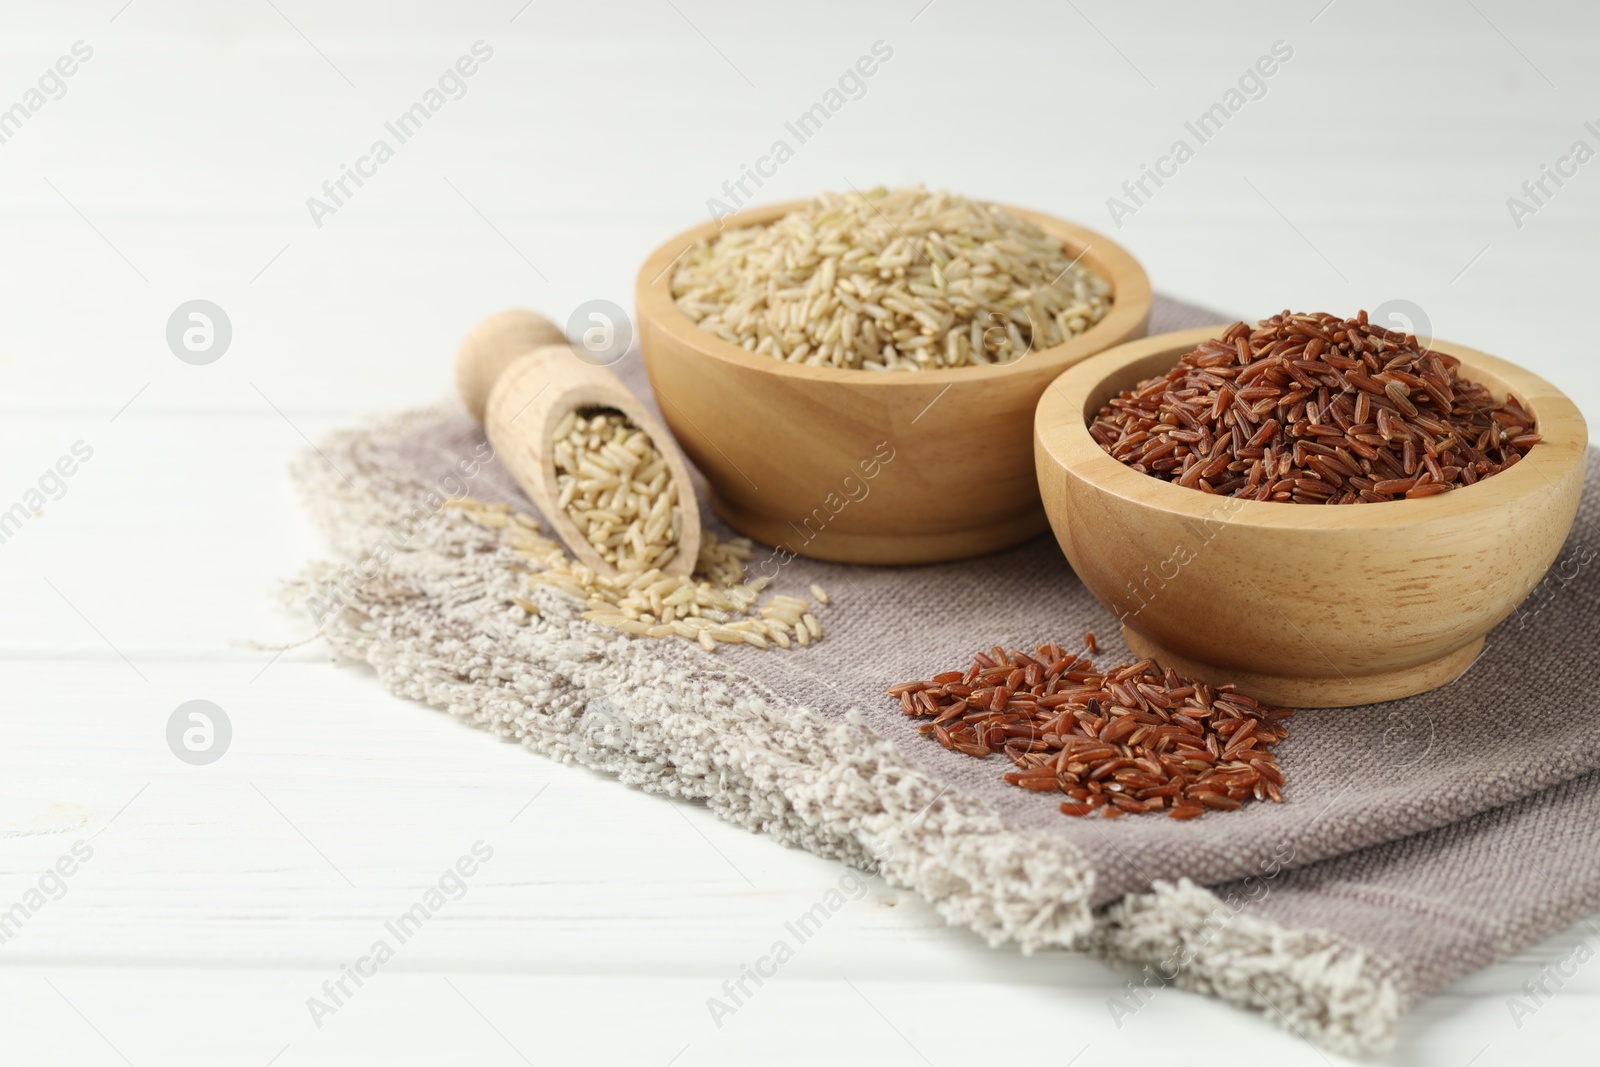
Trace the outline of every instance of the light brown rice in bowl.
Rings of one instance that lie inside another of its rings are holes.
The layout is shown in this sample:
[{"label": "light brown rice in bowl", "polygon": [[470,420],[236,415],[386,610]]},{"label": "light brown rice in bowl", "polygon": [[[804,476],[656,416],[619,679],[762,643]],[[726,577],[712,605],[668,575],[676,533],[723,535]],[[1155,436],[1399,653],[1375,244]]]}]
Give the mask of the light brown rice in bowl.
[{"label": "light brown rice in bowl", "polygon": [[1076,337],[1104,317],[1111,307],[1110,287],[1034,223],[992,205],[918,187],[844,194],[828,193],[769,224],[725,231],[693,248],[678,265],[670,286],[678,307],[701,328],[749,351],[796,363],[849,369],[906,371],[1004,363]]}]

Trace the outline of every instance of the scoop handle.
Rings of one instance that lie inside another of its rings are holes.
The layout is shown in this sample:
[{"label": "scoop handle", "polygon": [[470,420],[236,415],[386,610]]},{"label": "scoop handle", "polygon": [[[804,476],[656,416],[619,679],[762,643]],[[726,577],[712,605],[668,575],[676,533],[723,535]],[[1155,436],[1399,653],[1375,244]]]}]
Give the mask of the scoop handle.
[{"label": "scoop handle", "polygon": [[525,309],[507,309],[483,319],[470,330],[459,347],[456,360],[456,378],[459,395],[474,417],[483,422],[488,397],[495,384],[506,370],[520,357],[540,347],[563,344],[567,341],[560,328],[543,316]]}]

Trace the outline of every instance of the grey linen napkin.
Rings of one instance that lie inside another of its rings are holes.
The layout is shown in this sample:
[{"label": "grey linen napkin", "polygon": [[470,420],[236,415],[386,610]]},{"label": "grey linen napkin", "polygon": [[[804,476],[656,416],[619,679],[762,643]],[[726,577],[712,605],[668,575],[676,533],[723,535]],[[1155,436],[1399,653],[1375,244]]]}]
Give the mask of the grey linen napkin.
[{"label": "grey linen napkin", "polygon": [[[1004,784],[1002,759],[971,760],[919,736],[883,691],[890,684],[964,666],[977,649],[1099,636],[1101,664],[1130,658],[1111,615],[1085,591],[1049,536],[985,559],[911,568],[855,567],[795,559],[782,568],[773,589],[803,595],[812,582],[830,591],[821,643],[786,652],[723,645],[714,656],[684,641],[631,639],[580,621],[581,606],[547,588],[527,590],[503,538],[448,501],[463,495],[533,511],[466,414],[452,409],[403,416],[336,436],[296,468],[312,510],[352,562],[311,566],[288,595],[316,616],[338,659],[371,662],[387,685],[557,758],[582,762],[657,793],[703,800],[726,819],[864,867],[925,896],[950,920],[1025,949],[1077,947],[1141,966],[1141,986],[1180,985],[1259,1011],[1332,1050],[1369,1055],[1390,1045],[1399,1015],[1441,987],[1600,908],[1600,661],[1586,646],[1600,611],[1592,545],[1600,541],[1600,464],[1592,463],[1577,523],[1554,569],[1528,602],[1490,635],[1484,654],[1459,680],[1430,694],[1367,707],[1300,712],[1279,750],[1286,800],[1193,820],[1065,818],[1053,798]],[[1152,333],[1223,321],[1225,317],[1158,298]],[[637,352],[617,369],[648,400]],[[730,534],[707,510],[708,529]]]}]

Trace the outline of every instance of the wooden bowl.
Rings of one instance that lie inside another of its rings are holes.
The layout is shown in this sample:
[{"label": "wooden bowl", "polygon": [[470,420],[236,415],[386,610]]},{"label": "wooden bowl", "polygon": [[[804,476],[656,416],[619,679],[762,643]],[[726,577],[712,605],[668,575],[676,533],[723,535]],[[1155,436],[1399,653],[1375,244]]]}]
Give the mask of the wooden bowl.
[{"label": "wooden bowl", "polygon": [[1434,341],[1431,347],[1461,359],[1460,375],[1501,395],[1512,391],[1534,416],[1543,439],[1517,465],[1473,485],[1428,498],[1339,506],[1250,501],[1211,495],[1145,475],[1112,458],[1090,437],[1086,422],[1114,395],[1171,368],[1181,355],[1227,328],[1218,326],[1156,336],[1119,347],[1060,375],[1039,403],[1034,426],[1039,487],[1056,536],[1074,570],[1096,598],[1116,615],[1133,652],[1205,680],[1234,682],[1246,693],[1274,703],[1302,707],[1348,706],[1416,694],[1451,682],[1475,661],[1488,631],[1511,613],[1540,582],[1571,529],[1582,485],[1589,440],[1584,420],[1572,402],[1546,381],[1503,360],[1457,345]]},{"label": "wooden bowl", "polygon": [[[712,506],[731,526],[760,541],[812,558],[858,563],[905,564],[959,559],[1004,549],[1044,531],[1046,523],[1032,467],[1030,425],[1035,405],[1051,379],[1082,359],[1146,332],[1151,298],[1147,275],[1131,255],[1103,235],[1042,215],[1006,208],[1037,223],[1111,286],[1113,303],[1106,317],[1076,338],[1005,364],[914,372],[888,373],[797,365],[749,352],[697,326],[673,302],[669,283],[676,261],[690,246],[719,232],[716,222],[690,229],[658,247],[639,271],[636,294],[641,345],[651,384],[670,429],[710,482]],[[766,224],[804,204],[792,201],[728,217],[725,227]]]}]

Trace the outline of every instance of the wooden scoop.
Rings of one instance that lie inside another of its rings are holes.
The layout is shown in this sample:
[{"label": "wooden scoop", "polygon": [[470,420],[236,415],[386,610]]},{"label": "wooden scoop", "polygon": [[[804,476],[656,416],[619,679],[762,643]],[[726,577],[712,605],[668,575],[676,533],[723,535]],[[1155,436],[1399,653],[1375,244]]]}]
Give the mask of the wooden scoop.
[{"label": "wooden scoop", "polygon": [[666,462],[679,498],[680,532],[677,555],[661,570],[666,575],[689,575],[697,560],[701,535],[699,508],[687,466],[670,432],[610,371],[580,359],[566,343],[560,330],[550,321],[530,311],[510,309],[480,321],[466,336],[457,355],[457,382],[463,400],[483,424],[494,451],[573,555],[599,574],[615,576],[618,570],[599,554],[562,507],[553,456],[553,432],[566,414],[576,409],[603,408],[618,410],[647,435]]}]

